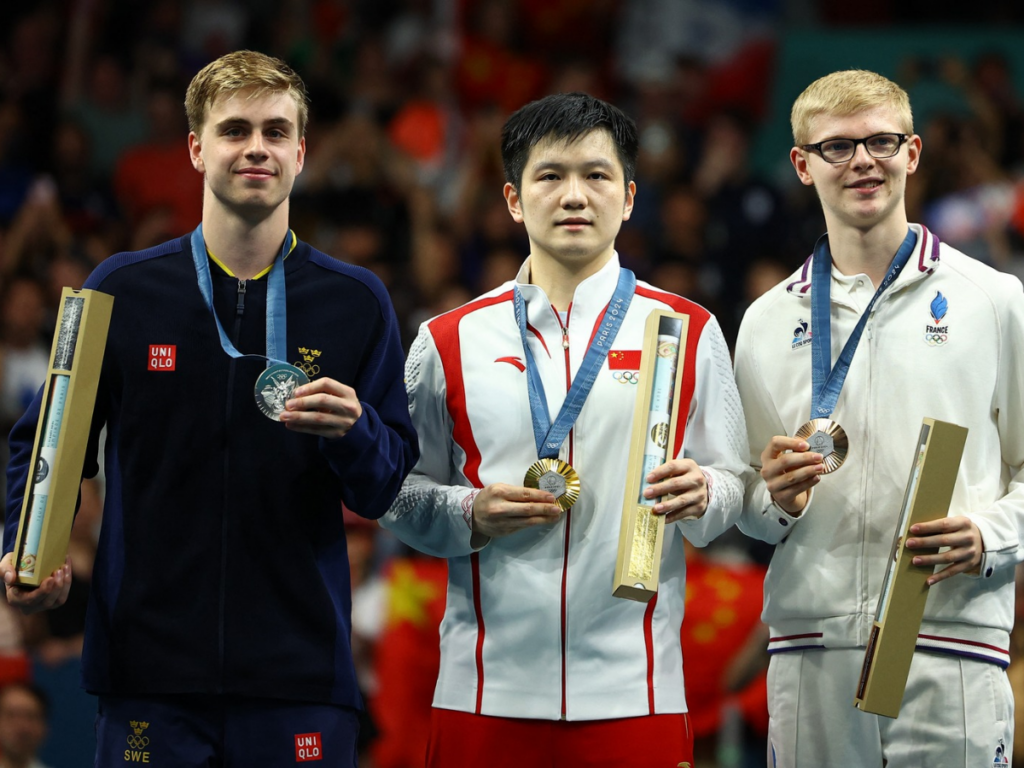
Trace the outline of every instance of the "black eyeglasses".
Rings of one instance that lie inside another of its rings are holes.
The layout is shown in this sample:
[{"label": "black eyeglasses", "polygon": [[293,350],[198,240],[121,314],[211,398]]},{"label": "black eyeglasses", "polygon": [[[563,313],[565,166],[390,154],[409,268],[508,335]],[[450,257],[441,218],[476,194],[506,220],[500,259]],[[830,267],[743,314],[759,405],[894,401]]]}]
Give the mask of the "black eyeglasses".
[{"label": "black eyeglasses", "polygon": [[845,163],[854,157],[858,145],[863,144],[871,157],[878,159],[883,159],[895,156],[908,138],[908,134],[894,133],[880,133],[862,139],[840,138],[832,139],[813,144],[802,145],[801,149],[817,152],[827,163]]}]

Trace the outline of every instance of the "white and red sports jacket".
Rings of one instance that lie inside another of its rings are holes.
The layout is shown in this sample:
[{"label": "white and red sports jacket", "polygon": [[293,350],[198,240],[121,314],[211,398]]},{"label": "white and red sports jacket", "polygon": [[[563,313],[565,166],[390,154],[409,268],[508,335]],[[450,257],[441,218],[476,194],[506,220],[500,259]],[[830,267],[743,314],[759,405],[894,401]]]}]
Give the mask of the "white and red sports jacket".
[{"label": "white and red sports jacket", "polygon": [[[475,551],[470,528],[473,491],[497,482],[521,485],[527,469],[537,458],[528,399],[523,345],[513,310],[512,281],[469,303],[424,323],[408,357],[406,376],[412,418],[420,438],[421,458],[381,524],[419,550],[449,559],[447,610],[441,628],[441,664],[434,702],[436,707],[497,716],[546,719],[591,720],[686,711],[680,641],[685,591],[684,536],[700,547],[731,526],[740,514],[747,464],[744,420],[726,344],[715,317],[696,304],[640,282],[606,362],[559,456],[577,469],[583,486],[577,504],[558,521],[492,540]],[[711,503],[704,517],[670,525],[662,556],[659,594],[646,604],[611,596],[645,318],[658,307],[689,314],[680,409],[686,416],[685,429],[678,429],[673,455],[692,458],[705,470],[712,487]],[[539,287],[527,284],[528,260],[516,280],[526,300],[529,344],[541,376],[552,419],[557,414],[617,283],[618,257],[578,286],[565,323]]]}]

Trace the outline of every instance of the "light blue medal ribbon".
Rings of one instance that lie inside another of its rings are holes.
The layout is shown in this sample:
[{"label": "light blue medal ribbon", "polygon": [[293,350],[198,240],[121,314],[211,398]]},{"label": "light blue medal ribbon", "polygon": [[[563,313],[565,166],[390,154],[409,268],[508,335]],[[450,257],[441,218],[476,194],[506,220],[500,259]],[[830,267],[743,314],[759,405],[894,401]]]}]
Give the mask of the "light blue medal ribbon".
[{"label": "light blue medal ribbon", "polygon": [[827,234],[820,236],[813,253],[811,297],[812,309],[812,390],[811,419],[828,419],[834,410],[858,345],[875,303],[885,290],[894,282],[908,262],[916,244],[917,238],[913,230],[909,230],[889,269],[847,341],[833,368],[831,364],[830,296],[832,261]]},{"label": "light blue medal ribbon", "polygon": [[530,408],[539,459],[556,459],[561,446],[579,415],[623,321],[635,291],[636,278],[630,270],[622,268],[611,300],[602,318],[597,332],[587,351],[583,361],[555,420],[551,422],[542,380],[528,343],[525,301],[518,287],[514,288],[514,309],[524,348]]},{"label": "light blue medal ribbon", "polygon": [[266,359],[269,367],[274,364],[285,364],[287,337],[286,294],[284,268],[284,259],[291,249],[294,235],[290,230],[286,236],[280,253],[273,264],[268,277],[266,321],[266,355],[239,353],[226,333],[213,306],[213,285],[201,223],[191,234],[191,247],[199,288],[205,303],[215,321],[222,348],[231,358],[259,358]]}]

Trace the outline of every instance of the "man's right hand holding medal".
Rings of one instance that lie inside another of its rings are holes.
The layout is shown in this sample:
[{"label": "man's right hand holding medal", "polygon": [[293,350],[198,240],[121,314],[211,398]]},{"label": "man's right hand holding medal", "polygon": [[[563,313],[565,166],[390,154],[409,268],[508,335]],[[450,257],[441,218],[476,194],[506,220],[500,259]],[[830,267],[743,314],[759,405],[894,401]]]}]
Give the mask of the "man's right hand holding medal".
[{"label": "man's right hand holding medal", "polygon": [[496,538],[510,534],[531,526],[555,523],[564,512],[556,502],[553,494],[539,489],[496,483],[481,489],[474,498],[472,508],[472,527],[474,539],[481,537]]},{"label": "man's right hand holding medal", "polygon": [[760,473],[766,483],[775,505],[792,516],[797,517],[801,514],[809,501],[810,491],[820,480],[820,476],[825,472],[822,454],[809,452],[809,445],[805,440],[786,436],[774,436],[762,452],[761,457],[762,466]]}]

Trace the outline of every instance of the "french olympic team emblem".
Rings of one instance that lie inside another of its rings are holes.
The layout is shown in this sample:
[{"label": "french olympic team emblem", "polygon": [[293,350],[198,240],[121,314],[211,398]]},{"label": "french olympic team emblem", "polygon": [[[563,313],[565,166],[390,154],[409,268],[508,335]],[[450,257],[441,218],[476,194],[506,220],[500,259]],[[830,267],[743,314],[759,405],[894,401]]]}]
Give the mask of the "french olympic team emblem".
[{"label": "french olympic team emblem", "polygon": [[937,292],[930,305],[930,313],[933,324],[927,324],[924,339],[929,346],[940,346],[947,343],[949,335],[949,325],[939,325],[946,315],[948,310],[948,302],[941,292]]}]

